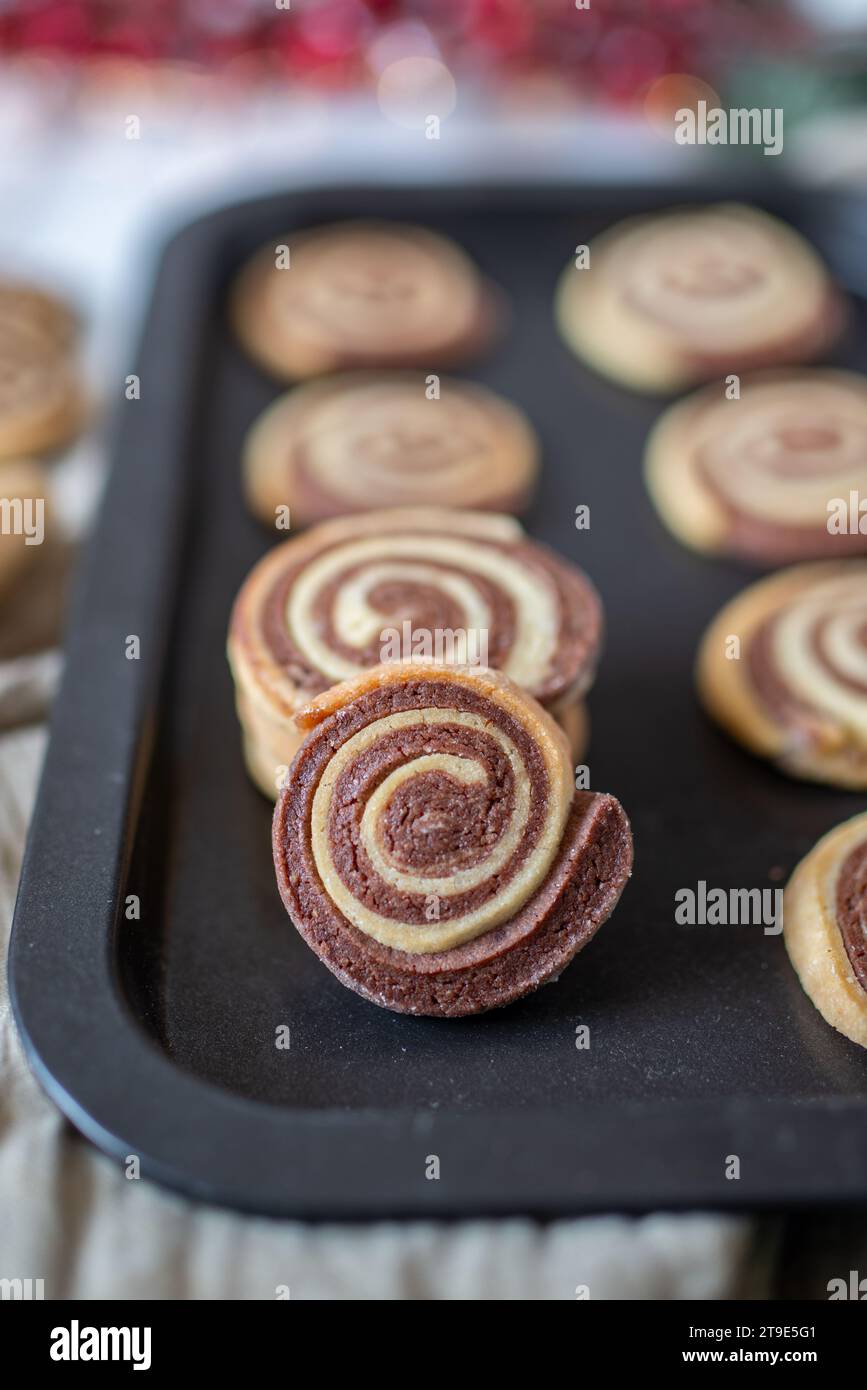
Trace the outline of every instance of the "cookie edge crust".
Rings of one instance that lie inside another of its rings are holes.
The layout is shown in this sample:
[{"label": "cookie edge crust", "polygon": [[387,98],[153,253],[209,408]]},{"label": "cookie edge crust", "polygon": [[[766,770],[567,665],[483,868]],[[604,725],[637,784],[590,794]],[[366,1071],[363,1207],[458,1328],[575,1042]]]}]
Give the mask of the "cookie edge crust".
[{"label": "cookie edge crust", "polygon": [[690,549],[702,554],[721,555],[726,553],[727,524],[721,508],[692,466],[686,439],[693,421],[718,387],[707,386],[666,408],[651,428],[646,440],[643,463],[645,486],[658,518],[671,536]]},{"label": "cookie edge crust", "polygon": [[788,957],[806,995],[827,1023],[859,1046],[867,1048],[867,994],[856,979],[846,952],[837,920],[836,887],[840,871],[849,853],[867,840],[867,813],[860,813],[831,830],[819,840],[795,868],[785,889],[783,907],[783,934]]}]

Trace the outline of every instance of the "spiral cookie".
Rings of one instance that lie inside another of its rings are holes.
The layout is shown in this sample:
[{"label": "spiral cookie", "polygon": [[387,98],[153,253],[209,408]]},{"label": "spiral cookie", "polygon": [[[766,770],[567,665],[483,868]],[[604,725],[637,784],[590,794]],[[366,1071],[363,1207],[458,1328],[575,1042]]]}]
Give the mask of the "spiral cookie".
[{"label": "spiral cookie", "polygon": [[544,703],[569,731],[577,757],[584,732],[581,698],[592,682],[601,639],[602,617],[598,595],[582,572],[528,539],[513,518],[484,513],[396,509],[325,523],[275,548],[256,565],[237,596],[227,640],[248,767],[256,783],[272,797],[302,738],[291,719],[313,696],[383,660],[416,660],[493,666],[505,672]]},{"label": "spiral cookie", "polygon": [[855,789],[867,789],[867,561],[853,560],[799,566],[777,573],[743,591],[721,611],[706,633],[700,649],[697,674],[700,693],[710,713],[747,748],[772,760],[790,775]]},{"label": "spiral cookie", "polygon": [[249,354],[278,378],[295,380],[348,367],[422,366],[431,370],[474,357],[491,339],[498,315],[496,295],[466,255],[454,243],[421,228],[399,224],[348,222],[290,234],[263,248],[244,268],[236,283],[231,306],[236,330]]},{"label": "spiral cookie", "polygon": [[37,289],[11,281],[0,281],[0,459],[51,450],[68,441],[79,428],[83,412],[82,390],[72,355],[77,330],[73,314],[63,303]]},{"label": "spiral cookie", "polygon": [[765,565],[867,552],[867,514],[862,534],[857,516],[853,526],[849,514],[852,494],[867,506],[867,378],[841,371],[810,369],[744,379],[739,400],[727,400],[720,386],[708,387],[666,411],[649,437],[645,472],[650,493],[664,521],[680,540],[700,551],[731,555]]},{"label": "spiral cookie", "polygon": [[784,902],[784,936],[788,952],[807,995],[829,1024],[863,1047],[867,1047],[867,814],[861,814],[839,825],[822,838],[799,864],[786,888]]},{"label": "spiral cookie", "polygon": [[638,390],[673,391],[700,380],[757,367],[803,362],[822,353],[839,333],[843,308],[819,259],[796,232],[768,215],[734,203],[704,208],[684,209],[627,220],[594,241],[588,268],[567,267],[557,292],[556,313],[562,334],[573,351],[603,373]]},{"label": "spiral cookie", "polygon": [[515,1000],[558,975],[613,910],[631,869],[631,834],[620,803],[606,794],[576,792],[565,736],[538,704],[500,673],[441,667],[380,666],[320,696],[299,718],[311,733],[297,756],[274,812],[273,847],[279,890],[292,920],[313,950],[344,984],[381,1006],[401,1012],[439,1016],[472,1015]]},{"label": "spiral cookie", "polygon": [[428,399],[424,377],[409,373],[386,375],[357,373],[305,385],[284,396],[267,409],[251,429],[245,446],[243,466],[246,496],[251,510],[270,526],[288,505],[293,527],[378,506],[441,504],[506,511],[522,511],[529,499],[538,469],[538,443],[532,427],[519,409],[480,385],[443,380],[439,399]]}]

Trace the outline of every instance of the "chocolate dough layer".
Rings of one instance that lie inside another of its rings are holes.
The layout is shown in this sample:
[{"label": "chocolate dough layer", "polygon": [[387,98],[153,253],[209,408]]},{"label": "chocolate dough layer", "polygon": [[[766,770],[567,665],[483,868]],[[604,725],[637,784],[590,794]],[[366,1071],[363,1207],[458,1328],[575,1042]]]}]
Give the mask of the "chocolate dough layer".
[{"label": "chocolate dough layer", "polygon": [[[421,774],[407,781],[392,801],[385,819],[398,854],[411,872],[448,875],[469,866],[488,853],[505,828],[514,799],[514,781],[509,762],[499,744],[487,734],[457,725],[441,724],[390,732],[349,766],[337,781],[328,829],[335,867],[354,898],[373,910],[395,920],[423,925],[427,921],[425,895],[403,893],[379,879],[360,841],[360,819],[370,795],[392,770],[426,753],[451,753],[486,765],[490,774],[486,784],[462,785],[440,773]],[[463,915],[489,900],[518,870],[538,840],[549,781],[538,750],[525,733],[518,739],[510,727],[507,731],[521,750],[532,791],[530,813],[517,849],[497,875],[474,888],[441,900],[441,916]],[[413,835],[414,824],[437,814],[443,829],[431,838],[425,824]]]},{"label": "chocolate dough layer", "polygon": [[867,991],[867,841],[851,851],[841,867],[837,882],[837,920],[844,946],[855,976],[862,989]]}]

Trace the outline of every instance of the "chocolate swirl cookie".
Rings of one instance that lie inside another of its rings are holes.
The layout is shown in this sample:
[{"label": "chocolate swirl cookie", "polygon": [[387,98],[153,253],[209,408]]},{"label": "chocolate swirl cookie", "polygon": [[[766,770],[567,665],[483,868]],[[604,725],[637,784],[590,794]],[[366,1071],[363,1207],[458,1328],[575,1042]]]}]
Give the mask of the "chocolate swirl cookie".
[{"label": "chocolate swirl cookie", "polygon": [[293,527],[380,506],[446,505],[519,512],[527,505],[538,469],[538,442],[530,423],[516,407],[482,386],[451,380],[442,380],[439,399],[428,399],[424,377],[410,373],[384,375],[357,372],[302,386],[273,403],[252,427],[245,445],[243,464],[245,491],[250,509],[271,527],[283,508],[289,507]]},{"label": "chocolate swirl cookie", "polygon": [[340,981],[374,1003],[401,1012],[439,1016],[474,1014],[511,1002],[558,975],[612,911],[631,870],[631,835],[625,813],[613,796],[575,791],[566,738],[539,704],[499,673],[433,666],[426,668],[382,665],[322,695],[298,719],[311,732],[295,760],[274,812],[273,851],[280,893],[298,931]]},{"label": "chocolate swirl cookie", "polygon": [[674,391],[701,380],[760,367],[805,362],[823,353],[840,331],[843,307],[819,258],[795,231],[765,213],[733,203],[701,208],[683,209],[627,220],[593,241],[588,268],[568,267],[561,278],[555,307],[561,332],[572,350],[602,373],[640,391]]},{"label": "chocolate swirl cookie", "polygon": [[772,760],[792,776],[862,790],[867,788],[867,561],[853,560],[802,565],[776,574],[744,590],[721,611],[706,633],[700,649],[697,672],[700,693],[710,714],[749,749]]},{"label": "chocolate swirl cookie", "polygon": [[787,886],[784,899],[784,936],[789,956],[807,995],[829,1024],[863,1047],[867,1047],[867,814],[861,814],[841,824],[824,836],[798,865]]},{"label": "chocolate swirl cookie", "polygon": [[808,369],[744,379],[739,400],[727,400],[720,386],[708,387],[666,411],[648,438],[646,472],[648,489],[664,521],[680,540],[699,551],[736,556],[763,565],[867,552],[867,514],[861,532],[858,513],[852,525],[850,499],[854,493],[867,506],[867,378],[843,371]]},{"label": "chocolate swirl cookie", "polygon": [[64,303],[35,288],[12,281],[0,281],[0,459],[50,451],[67,442],[79,429],[83,414],[83,394],[73,355],[76,336],[76,320]]},{"label": "chocolate swirl cookie", "polygon": [[502,670],[545,704],[568,730],[577,758],[585,731],[581,698],[592,682],[601,639],[602,615],[598,596],[584,573],[528,538],[513,518],[484,513],[398,509],[325,523],[269,552],[254,568],[239,592],[230,623],[228,646],[248,768],[257,785],[273,796],[302,739],[292,717],[315,695],[385,659],[490,665]]},{"label": "chocolate swirl cookie", "polygon": [[237,334],[250,355],[279,379],[295,380],[346,368],[417,366],[430,370],[471,359],[485,347],[493,335],[499,315],[497,296],[462,250],[446,239],[421,228],[394,223],[347,222],[290,234],[263,248],[242,270],[233,293],[232,312]]}]

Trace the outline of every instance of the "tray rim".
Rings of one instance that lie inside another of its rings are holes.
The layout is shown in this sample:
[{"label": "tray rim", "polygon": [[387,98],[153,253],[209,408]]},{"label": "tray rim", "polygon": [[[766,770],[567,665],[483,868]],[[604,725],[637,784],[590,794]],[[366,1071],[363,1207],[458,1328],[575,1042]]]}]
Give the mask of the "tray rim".
[{"label": "tray rim", "polygon": [[[225,237],[274,204],[341,208],[373,193],[401,204],[409,193],[473,203],[518,196],[582,201],[591,190],[571,184],[399,184],[320,187],[270,193],[210,211],[174,234],[163,251],[136,362],[149,415],[146,439],[139,409],[123,411],[102,506],[76,587],[64,675],[50,724],[50,739],[22,867],[10,946],[9,982],[13,1011],[32,1068],[48,1094],[77,1129],[115,1159],[138,1154],[143,1175],[188,1195],[248,1211],[305,1218],[492,1215],[518,1212],[542,1216],[592,1211],[833,1204],[867,1199],[867,1098],[682,1100],[582,1105],[578,1124],[565,1109],[469,1112],[297,1110],[240,1097],[176,1066],[141,1027],[124,1000],[112,959],[125,879],[150,757],[192,487],[191,471],[170,466],[188,441],[191,400],[199,387],[199,344],[208,317],[217,229]],[[598,185],[607,206],[717,200],[719,181],[685,188]],[[758,1141],[767,1150],[770,1117],[778,1170],[772,1183],[724,1182],[722,1156],[737,1152],[745,1163]],[[124,627],[141,636],[143,660],[124,661],[119,648]],[[162,538],[156,558],[144,545],[130,545],[122,518],[136,517],[136,535]],[[423,1159],[439,1151],[446,1170],[438,1183],[425,1181]],[[640,1197],[631,1150],[636,1124],[643,1126]],[[825,1196],[804,1189],[805,1174],[818,1164],[823,1170]],[[534,1165],[537,1144],[546,1145],[546,1187],[539,1192]],[[458,1177],[448,1177],[448,1151],[461,1153]],[[786,184],[775,190],[793,201],[811,195]],[[754,189],[741,177],[729,193],[750,197]],[[171,310],[181,295],[189,312],[178,323]],[[692,1172],[678,1162],[688,1133]],[[760,201],[773,203],[775,189],[762,180]],[[52,851],[59,835],[66,837],[62,866]],[[609,1158],[619,1138],[622,1159],[614,1172]],[[600,1183],[598,1163],[603,1153],[609,1166]],[[388,1184],[382,1178],[383,1154],[389,1155]],[[168,1117],[185,1115],[182,1131]],[[533,1153],[522,1141],[533,1132]]]}]

